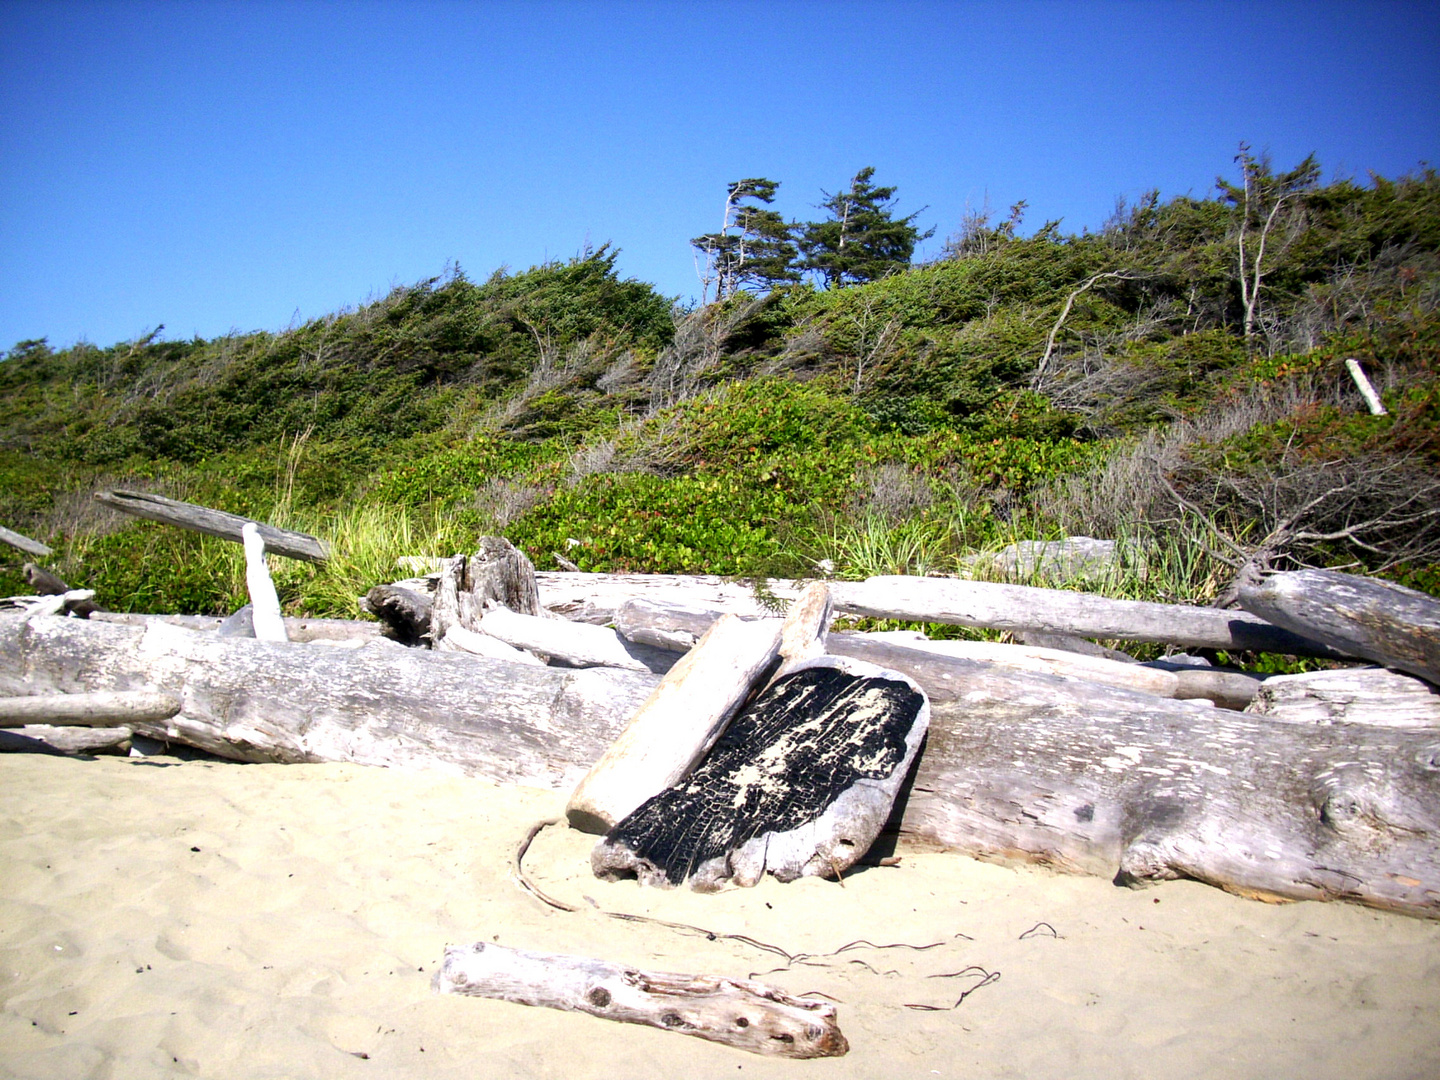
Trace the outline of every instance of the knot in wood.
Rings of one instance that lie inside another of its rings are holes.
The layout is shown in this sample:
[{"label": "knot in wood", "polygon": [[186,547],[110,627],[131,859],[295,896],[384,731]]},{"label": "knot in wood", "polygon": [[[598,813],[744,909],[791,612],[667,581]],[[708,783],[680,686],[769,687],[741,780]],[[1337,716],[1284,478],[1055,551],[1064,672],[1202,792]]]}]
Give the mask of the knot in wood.
[{"label": "knot in wood", "polygon": [[590,1004],[597,1008],[606,1008],[611,1004],[612,996],[608,989],[602,986],[595,986],[589,990],[586,996]]}]

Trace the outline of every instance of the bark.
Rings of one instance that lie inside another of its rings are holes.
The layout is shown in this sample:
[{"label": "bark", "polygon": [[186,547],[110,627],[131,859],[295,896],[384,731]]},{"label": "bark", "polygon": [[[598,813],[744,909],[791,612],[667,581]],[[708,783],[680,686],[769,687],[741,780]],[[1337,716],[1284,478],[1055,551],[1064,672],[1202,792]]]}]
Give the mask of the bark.
[{"label": "bark", "polygon": [[1335,656],[1327,646],[1243,613],[1210,608],[1111,599],[1087,593],[941,578],[884,576],[857,583],[835,583],[832,587],[839,610],[866,616],[926,622],[938,622],[1011,631],[1039,630],[1106,639],[1119,639],[1231,650],[1253,650],[1302,655]]},{"label": "bark", "polygon": [[1350,723],[1403,728],[1440,728],[1440,690],[1425,681],[1383,668],[1351,668],[1271,677],[1263,682],[1248,712],[1291,723]]},{"label": "bark", "polygon": [[774,666],[780,645],[781,621],[744,622],[732,616],[719,619],[703,639],[667,673],[616,741],[604,753],[571,796],[566,813],[571,826],[590,832],[605,833],[645,800],[682,779],[709,750],[748,696],[752,686]]},{"label": "bark", "polygon": [[179,713],[180,703],[174,696],[146,691],[117,692],[54,694],[0,698],[0,728],[19,727],[36,723],[54,726],[111,726],[138,721],[162,721]]},{"label": "bark", "polygon": [[904,675],[845,658],[819,656],[786,669],[736,716],[702,762],[686,778],[654,795],[617,824],[591,854],[595,874],[608,880],[634,873],[644,884],[672,887],[688,881],[693,889],[710,892],[730,883],[750,888],[768,872],[784,883],[805,876],[839,877],[867,852],[883,828],[928,727],[929,706],[921,689]]},{"label": "bark", "polygon": [[359,649],[320,648],[217,636],[158,623],[137,627],[61,618],[33,618],[0,613],[0,695],[23,695],[145,689],[179,697],[181,712],[165,721],[136,721],[135,732],[160,740],[188,744],[233,760],[289,762],[349,761],[362,764],[439,769],[498,782],[561,789],[573,786],[613,741],[656,684],[654,675],[608,669],[569,670],[527,666],[463,655],[404,649],[383,640]]},{"label": "bark", "polygon": [[834,1004],[795,997],[760,982],[707,975],[696,976],[645,971],[591,958],[516,950],[483,941],[471,946],[449,946],[433,984],[437,992],[493,998],[528,1005],[583,1012],[606,1019],[651,1026],[687,1034],[762,1055],[795,1058],[841,1056],[849,1047],[837,1024]]},{"label": "bark", "polygon": [[4,527],[0,525],[0,541],[23,552],[39,557],[48,557],[54,554],[53,550],[44,544]]},{"label": "bark", "polygon": [[[95,500],[130,515],[182,527],[220,538],[243,542],[242,528],[251,520],[240,516],[151,494],[118,490],[95,493]],[[310,535],[255,522],[268,552],[317,563],[328,559],[328,548],[323,542]]]},{"label": "bark", "polygon": [[1440,684],[1440,599],[1386,581],[1320,569],[1275,574],[1254,585],[1241,588],[1240,602],[1246,610],[1319,641],[1346,655],[1363,658],[1411,673],[1434,684]]},{"label": "bark", "polygon": [[0,752],[55,753],[70,755],[104,753],[124,754],[129,752],[132,729],[128,727],[102,727],[98,728],[42,725],[27,725],[22,727],[0,729]]}]

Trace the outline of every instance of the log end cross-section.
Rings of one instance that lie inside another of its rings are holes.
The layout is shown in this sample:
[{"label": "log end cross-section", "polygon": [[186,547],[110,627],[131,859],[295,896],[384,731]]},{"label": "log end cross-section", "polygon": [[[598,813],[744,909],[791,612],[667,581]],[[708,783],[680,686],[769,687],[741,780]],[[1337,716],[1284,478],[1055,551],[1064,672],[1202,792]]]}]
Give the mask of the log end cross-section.
[{"label": "log end cross-section", "polygon": [[864,855],[882,828],[925,733],[930,709],[924,692],[904,674],[833,656],[809,661],[779,678],[732,722],[703,762],[684,781],[657,794],[619,822],[595,849],[591,864],[598,876],[612,879],[634,873],[644,883],[670,888],[686,881],[702,892],[731,883],[752,887],[768,871],[784,882],[803,876],[837,876]]}]

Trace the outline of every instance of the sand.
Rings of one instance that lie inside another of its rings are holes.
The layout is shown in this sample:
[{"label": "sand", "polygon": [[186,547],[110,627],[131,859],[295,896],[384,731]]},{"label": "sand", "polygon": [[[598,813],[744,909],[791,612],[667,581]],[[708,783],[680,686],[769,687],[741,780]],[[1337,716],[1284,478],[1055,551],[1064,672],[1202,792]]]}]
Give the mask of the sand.
[{"label": "sand", "polygon": [[[1285,1077],[1440,1077],[1440,924],[1338,904],[1265,905],[1187,881],[1134,890],[1032,868],[1004,868],[949,854],[903,852],[900,866],[860,869],[840,885],[815,879],[708,895],[597,881],[587,869],[592,838],[555,826],[540,833],[525,864],[537,885],[583,910],[554,911],[520,889],[510,873],[513,851],[534,822],[560,814],[562,795],[437,775],[341,765],[292,766],[5,755],[0,772],[0,1075],[19,1077],[567,1077]],[[485,939],[521,948],[589,955],[660,970],[757,976],[791,992],[832,996],[852,1051],[842,1059],[770,1060],[681,1035],[555,1011],[431,993],[430,981],[446,945]],[[737,941],[610,919],[603,912],[634,912],[752,938],[815,958],[796,963]],[[823,957],[856,940],[936,946],[922,950],[860,947]],[[959,1008],[919,1012],[906,1005],[948,1006],[973,987]]]}]

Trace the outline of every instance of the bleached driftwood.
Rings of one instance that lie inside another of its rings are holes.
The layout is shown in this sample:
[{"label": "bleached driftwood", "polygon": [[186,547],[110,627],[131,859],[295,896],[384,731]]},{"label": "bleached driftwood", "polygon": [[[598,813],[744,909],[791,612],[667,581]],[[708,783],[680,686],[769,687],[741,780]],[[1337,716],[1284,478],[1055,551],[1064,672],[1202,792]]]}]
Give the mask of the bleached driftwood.
[{"label": "bleached driftwood", "polygon": [[839,1029],[833,1003],[793,997],[761,982],[717,976],[653,972],[585,957],[518,950],[479,941],[471,946],[449,946],[434,980],[435,991],[498,999],[519,1004],[586,1013],[600,1018],[645,1025],[691,1035],[761,1055],[801,1059],[845,1055],[849,1045]]},{"label": "bleached driftwood", "polygon": [[1367,659],[1414,674],[1434,684],[1440,684],[1440,599],[1383,580],[1321,570],[1303,570],[1276,574],[1240,589],[1240,605],[1264,618],[1320,641],[1346,655]]},{"label": "bleached driftwood", "polygon": [[[219,538],[243,543],[243,527],[250,519],[226,512],[170,499],[151,493],[117,490],[96,492],[94,498],[103,504],[131,515],[196,531]],[[326,561],[329,549],[323,542],[311,535],[255,522],[268,551],[289,557],[316,562]]]},{"label": "bleached driftwood", "polygon": [[441,651],[452,651],[534,666],[545,666],[545,662],[532,653],[516,647],[488,634],[469,630],[459,624],[450,626],[442,640],[434,646]]},{"label": "bleached driftwood", "polygon": [[19,550],[38,557],[48,557],[54,554],[53,550],[44,544],[0,525],[0,541]]},{"label": "bleached driftwood", "polygon": [[0,698],[0,727],[21,727],[33,724],[56,726],[115,726],[134,721],[162,721],[179,713],[179,700],[172,695],[147,691],[121,691],[115,692],[53,694]]},{"label": "bleached driftwood", "polygon": [[653,670],[651,665],[641,658],[642,649],[632,645],[610,629],[588,624],[521,614],[498,606],[486,612],[479,621],[479,631],[519,649],[529,649],[564,661],[577,667],[604,666],[637,670]]},{"label": "bleached driftwood", "polygon": [[680,780],[712,746],[756,683],[774,664],[780,644],[781,621],[777,619],[749,623],[729,615],[717,621],[695,647],[670,669],[619,737],[606,750],[573,793],[566,809],[571,826],[589,832],[606,832],[649,797]]},{"label": "bleached driftwood", "polygon": [[82,612],[94,611],[93,597],[95,591],[88,589],[72,590],[63,593],[32,596],[16,596],[0,598],[0,611],[20,611],[33,616],[64,614],[82,618],[86,617]]},{"label": "bleached driftwood", "polygon": [[1346,358],[1345,366],[1357,388],[1365,400],[1371,414],[1377,416],[1386,415],[1387,412],[1379,396],[1357,360],[1353,358]]},{"label": "bleached driftwood", "polygon": [[1281,721],[1296,723],[1352,723],[1405,728],[1440,728],[1440,690],[1423,680],[1383,668],[1347,668],[1270,677],[1264,681],[1247,711]]},{"label": "bleached driftwood", "polygon": [[536,578],[542,604],[547,608],[572,620],[606,625],[613,622],[620,608],[635,598],[715,609],[748,618],[774,618],[783,613],[784,606],[794,600],[805,582],[771,578],[764,586],[777,602],[769,605],[758,599],[754,586],[716,576],[537,572]]},{"label": "bleached driftwood", "polygon": [[687,777],[654,795],[617,823],[591,853],[592,870],[606,880],[633,874],[643,883],[669,888],[688,881],[693,889],[710,892],[728,883],[754,887],[768,871],[782,882],[805,876],[839,877],[867,852],[882,830],[927,729],[930,709],[922,690],[906,676],[847,658],[823,656],[785,665],[781,674],[735,717],[707,755]]},{"label": "bleached driftwood", "polygon": [[779,651],[781,665],[775,677],[789,673],[800,665],[823,655],[833,617],[833,601],[827,584],[823,582],[812,582],[803,589],[788,610],[781,628]]},{"label": "bleached driftwood", "polygon": [[252,608],[251,617],[254,636],[261,641],[284,642],[288,639],[278,598],[265,558],[265,543],[255,522],[246,522],[241,531],[246,560],[246,580]]},{"label": "bleached driftwood", "polygon": [[1147,662],[1140,666],[1169,672],[1174,675],[1177,681],[1174,697],[1187,700],[1206,699],[1224,708],[1242,710],[1255,698],[1264,676],[1241,671],[1210,667],[1199,667],[1188,665],[1172,665],[1163,660]]},{"label": "bleached driftwood", "polygon": [[336,649],[218,637],[157,622],[140,627],[52,617],[36,618],[0,613],[0,695],[23,695],[145,689],[178,696],[182,711],[165,721],[136,721],[134,731],[159,740],[184,743],[233,760],[288,762],[350,761],[354,763],[439,769],[505,783],[561,789],[575,785],[657,685],[653,674],[615,670],[533,667],[459,654],[401,648],[383,640],[359,649]]},{"label": "bleached driftwood", "polygon": [[[284,621],[288,640],[295,643],[316,642],[343,642],[362,643],[375,641],[381,638],[382,626],[374,621],[286,617]],[[226,621],[226,617],[193,615],[166,615],[106,612],[96,611],[89,616],[90,621],[142,627],[157,624],[165,624],[198,631],[216,631]]]},{"label": "bleached driftwood", "polygon": [[26,725],[16,728],[0,728],[0,752],[84,754],[128,752],[133,733],[131,727],[84,727],[41,725]]},{"label": "bleached driftwood", "polygon": [[1268,623],[1248,613],[1209,608],[1112,599],[1088,593],[950,579],[903,576],[879,576],[857,583],[835,583],[832,588],[838,610],[866,616],[943,623],[1012,631],[1034,629],[1098,638],[1164,643],[1189,647],[1264,651],[1303,655],[1335,655],[1324,645]]}]

